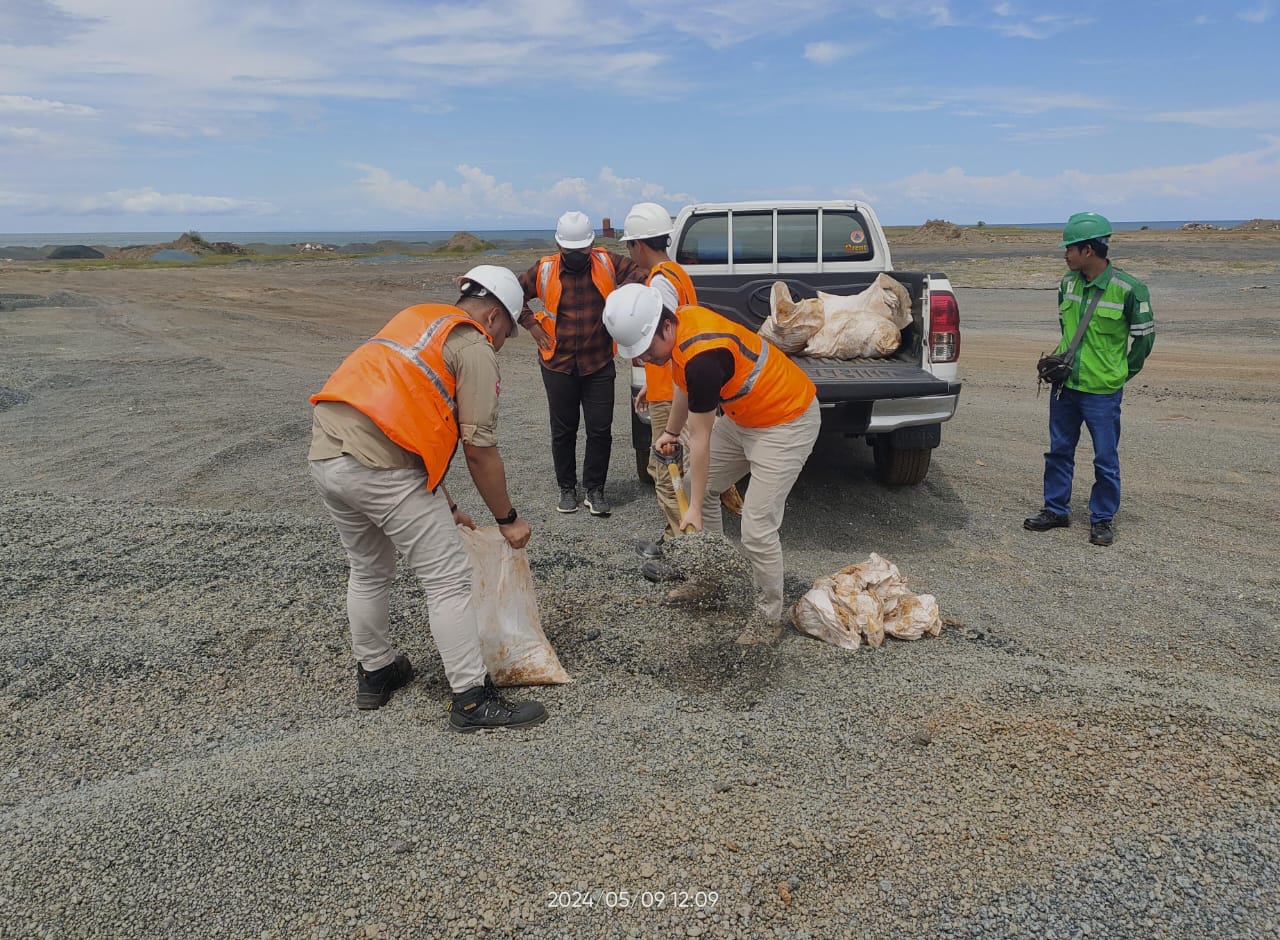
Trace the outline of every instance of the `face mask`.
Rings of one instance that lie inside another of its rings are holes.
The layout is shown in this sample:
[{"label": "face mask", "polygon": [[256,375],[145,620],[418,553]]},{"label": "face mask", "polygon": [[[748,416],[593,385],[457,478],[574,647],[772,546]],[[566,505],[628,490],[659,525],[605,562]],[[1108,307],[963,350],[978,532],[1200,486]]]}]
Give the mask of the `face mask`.
[{"label": "face mask", "polygon": [[589,266],[590,262],[590,255],[588,251],[573,250],[575,251],[562,251],[562,263],[564,268],[570,272],[579,273],[586,270]]}]

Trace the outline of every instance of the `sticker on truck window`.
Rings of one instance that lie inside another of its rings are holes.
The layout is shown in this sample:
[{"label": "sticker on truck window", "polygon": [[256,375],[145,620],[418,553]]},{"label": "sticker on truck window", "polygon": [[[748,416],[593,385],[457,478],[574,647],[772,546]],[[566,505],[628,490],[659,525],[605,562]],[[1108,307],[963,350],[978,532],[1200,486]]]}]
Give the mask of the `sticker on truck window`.
[{"label": "sticker on truck window", "polygon": [[844,250],[846,254],[866,254],[870,251],[869,246],[866,242],[866,234],[861,228],[850,231],[849,240],[844,246]]}]

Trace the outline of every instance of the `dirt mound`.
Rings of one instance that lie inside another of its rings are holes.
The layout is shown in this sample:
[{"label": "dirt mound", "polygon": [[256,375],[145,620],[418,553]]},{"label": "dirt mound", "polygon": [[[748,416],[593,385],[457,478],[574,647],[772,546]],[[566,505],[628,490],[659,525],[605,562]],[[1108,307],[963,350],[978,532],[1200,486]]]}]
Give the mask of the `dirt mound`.
[{"label": "dirt mound", "polygon": [[[108,257],[119,259],[144,259],[153,260],[157,253],[168,251],[182,252],[198,258],[209,254],[224,255],[244,255],[248,253],[244,247],[230,242],[208,242],[195,231],[185,233],[174,240],[161,244],[129,246],[112,251]],[[179,260],[173,257],[169,260]]]},{"label": "dirt mound", "polygon": [[984,236],[970,229],[945,220],[933,219],[926,222],[904,237],[896,240],[913,244],[931,244],[960,241],[987,240]]},{"label": "dirt mound", "polygon": [[441,252],[462,254],[479,252],[493,248],[493,244],[482,240],[468,232],[456,232],[446,244],[439,249]]},{"label": "dirt mound", "polygon": [[1221,231],[1220,227],[1210,223],[1192,222],[1188,222],[1179,227],[1178,231],[1187,232],[1198,232]]},{"label": "dirt mound", "polygon": [[1244,222],[1232,227],[1231,231],[1240,232],[1280,232],[1280,220],[1272,219],[1264,219],[1258,218]]},{"label": "dirt mound", "polygon": [[100,259],[105,257],[102,252],[92,247],[83,245],[67,245],[56,248],[47,257],[52,260],[78,259]]}]

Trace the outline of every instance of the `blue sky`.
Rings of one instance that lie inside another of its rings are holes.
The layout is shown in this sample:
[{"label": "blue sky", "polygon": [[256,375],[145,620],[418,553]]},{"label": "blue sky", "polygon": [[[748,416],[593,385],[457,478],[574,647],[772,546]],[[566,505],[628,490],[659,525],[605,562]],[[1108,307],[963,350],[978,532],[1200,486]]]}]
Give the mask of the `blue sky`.
[{"label": "blue sky", "polygon": [[252,4],[182,0],[0,0],[0,232],[550,228],[566,208],[620,221],[635,200],[661,201],[673,212],[687,202],[779,198],[865,198],[888,224],[1055,221],[1087,207],[1120,220],[1280,217],[1280,0],[1072,3],[816,0],[718,2],[526,0],[421,3],[386,0],[258,0]]}]

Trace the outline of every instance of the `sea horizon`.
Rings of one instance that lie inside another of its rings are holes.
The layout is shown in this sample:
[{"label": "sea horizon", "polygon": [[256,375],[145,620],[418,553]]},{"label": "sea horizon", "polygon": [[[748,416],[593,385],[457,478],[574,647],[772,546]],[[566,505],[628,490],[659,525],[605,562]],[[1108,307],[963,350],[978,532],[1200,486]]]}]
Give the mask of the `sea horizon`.
[{"label": "sea horizon", "polygon": [[[306,243],[335,245],[372,244],[379,242],[428,243],[446,241],[458,233],[466,232],[482,240],[497,243],[535,240],[551,242],[554,236],[554,229],[480,229],[458,228],[439,230],[341,230],[197,231],[207,241],[243,244],[289,245]],[[0,232],[0,247],[38,248],[48,246],[79,245],[115,248],[163,244],[177,239],[188,230],[80,232]],[[1115,231],[1173,230],[1189,223],[1212,225],[1227,229],[1250,220],[1243,219],[1225,220],[1188,219],[1168,220],[1112,221]],[[982,227],[993,228],[1059,229],[1063,221],[1026,223],[984,223]],[[923,223],[905,224],[883,223],[889,228],[914,228]],[[978,227],[978,223],[955,223],[968,227]]]}]

